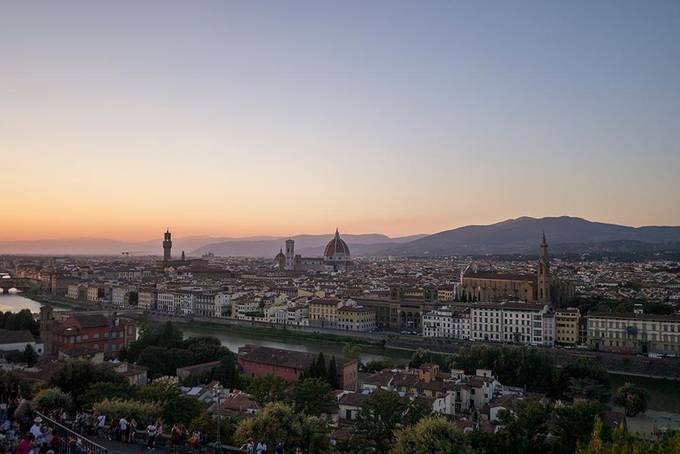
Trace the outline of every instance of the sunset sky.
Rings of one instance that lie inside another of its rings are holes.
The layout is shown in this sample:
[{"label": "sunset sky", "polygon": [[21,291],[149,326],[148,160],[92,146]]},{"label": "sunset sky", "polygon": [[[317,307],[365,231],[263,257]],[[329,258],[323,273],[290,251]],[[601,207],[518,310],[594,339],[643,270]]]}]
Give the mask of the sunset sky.
[{"label": "sunset sky", "polygon": [[4,1],[0,9],[0,240],[76,237],[104,237],[129,240],[155,238],[169,225],[178,236],[201,234],[232,236],[331,232],[405,234],[429,233],[468,224],[482,224],[520,216],[570,215],[630,225],[680,225],[680,1],[537,1],[533,2],[379,1],[99,1]]}]

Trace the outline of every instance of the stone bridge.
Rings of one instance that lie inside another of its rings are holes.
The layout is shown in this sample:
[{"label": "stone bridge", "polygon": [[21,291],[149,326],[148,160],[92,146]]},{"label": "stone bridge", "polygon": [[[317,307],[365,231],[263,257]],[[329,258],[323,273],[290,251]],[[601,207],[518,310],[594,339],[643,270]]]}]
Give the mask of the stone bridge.
[{"label": "stone bridge", "polygon": [[14,289],[22,291],[32,290],[39,287],[39,283],[34,280],[26,278],[6,278],[0,279],[0,287],[3,291],[3,293],[8,293],[10,289]]}]

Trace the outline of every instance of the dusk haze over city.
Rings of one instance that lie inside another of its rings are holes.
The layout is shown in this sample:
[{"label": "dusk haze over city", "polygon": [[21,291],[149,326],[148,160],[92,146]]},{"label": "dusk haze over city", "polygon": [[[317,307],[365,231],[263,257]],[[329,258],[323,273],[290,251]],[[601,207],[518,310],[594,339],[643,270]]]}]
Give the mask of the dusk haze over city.
[{"label": "dusk haze over city", "polygon": [[1,1],[0,6],[0,403],[0,453],[26,454],[164,452],[272,454],[529,454],[680,453],[680,2],[676,1],[298,1]]}]

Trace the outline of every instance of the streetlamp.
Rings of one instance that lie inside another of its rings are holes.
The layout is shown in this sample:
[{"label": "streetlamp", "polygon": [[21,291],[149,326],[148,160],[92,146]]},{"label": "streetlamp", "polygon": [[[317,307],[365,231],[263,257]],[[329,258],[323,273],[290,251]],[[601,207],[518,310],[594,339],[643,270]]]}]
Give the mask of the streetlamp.
[{"label": "streetlamp", "polygon": [[223,390],[221,384],[218,383],[214,388],[217,400],[217,406],[216,410],[217,416],[217,442],[216,440],[217,445],[218,453],[222,454],[220,434],[221,418],[220,409],[221,411],[220,404],[220,398]]}]

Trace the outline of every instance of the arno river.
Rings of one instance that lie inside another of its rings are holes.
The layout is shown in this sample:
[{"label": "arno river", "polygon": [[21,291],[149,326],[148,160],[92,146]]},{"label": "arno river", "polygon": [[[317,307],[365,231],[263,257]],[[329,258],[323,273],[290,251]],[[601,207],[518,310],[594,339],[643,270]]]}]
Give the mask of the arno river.
[{"label": "arno river", "polygon": [[[228,327],[221,328],[190,326],[183,325],[179,328],[184,332],[185,337],[206,336],[213,336],[219,338],[221,343],[232,351],[237,352],[240,347],[250,343],[269,347],[316,353],[322,352],[326,355],[342,356],[343,345],[331,342],[320,342],[304,339],[292,339],[280,340],[268,338],[257,335],[252,335],[230,332]],[[39,312],[41,304],[19,294],[0,294],[0,311],[8,311],[17,312],[23,309],[29,309],[35,313]],[[360,359],[365,363],[374,359],[381,359],[389,357],[378,348],[363,347]],[[408,356],[407,352],[390,351],[390,357],[394,358],[396,356],[403,358]]]},{"label": "arno river", "polygon": [[0,311],[5,312],[9,311],[12,312],[17,312],[23,309],[29,309],[35,313],[39,312],[41,304],[40,303],[25,297],[20,294],[12,294],[0,293]]}]

